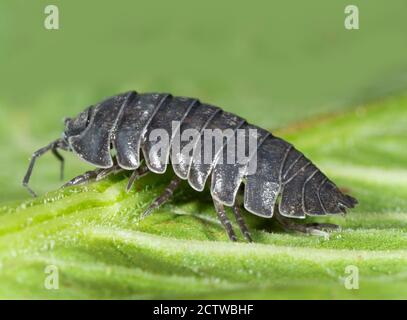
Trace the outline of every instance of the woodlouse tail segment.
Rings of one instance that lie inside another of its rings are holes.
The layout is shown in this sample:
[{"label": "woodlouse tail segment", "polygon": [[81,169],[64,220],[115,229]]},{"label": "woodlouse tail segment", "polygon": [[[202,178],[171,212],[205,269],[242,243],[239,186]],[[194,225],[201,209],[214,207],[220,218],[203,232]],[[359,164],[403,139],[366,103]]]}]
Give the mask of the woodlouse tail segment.
[{"label": "woodlouse tail segment", "polygon": [[57,139],[46,146],[35,151],[32,156],[26,173],[22,182],[23,186],[27,188],[30,193],[35,198],[37,195],[28,185],[35,163],[36,159],[45,154],[47,152],[51,150],[54,155],[61,163],[61,171],[60,175],[62,180],[64,168],[64,159],[57,150],[58,149],[68,150],[68,147],[65,140],[61,139]]},{"label": "woodlouse tail segment", "polygon": [[331,181],[309,160],[300,152],[294,148],[290,148],[285,157],[281,169],[282,189],[279,210],[283,216],[288,217],[304,218],[307,216],[317,216],[329,214],[346,214],[347,209],[354,208],[358,201],[342,191]]},{"label": "woodlouse tail segment", "polygon": [[358,203],[358,200],[355,198],[349,195],[350,189],[341,187],[337,189],[342,193],[342,197],[343,197],[346,203],[347,204],[343,204],[345,207],[345,211],[347,208],[351,209],[355,207]]},{"label": "woodlouse tail segment", "polygon": [[323,205],[324,209],[327,213],[341,213],[346,214],[348,208],[349,209],[354,208],[358,201],[354,198],[341,192],[337,186],[332,182],[328,180],[321,188],[320,193],[320,198]]},{"label": "woodlouse tail segment", "polygon": [[350,204],[351,205],[350,208],[353,208],[359,203],[357,199],[349,195],[345,195],[346,198]]},{"label": "woodlouse tail segment", "polygon": [[356,199],[349,195],[342,193],[341,194],[341,200],[339,200],[338,205],[339,209],[341,210],[344,215],[347,214],[347,210],[349,209],[353,209],[358,203],[357,199]]},{"label": "woodlouse tail segment", "polygon": [[341,192],[335,184],[331,181],[320,171],[312,165],[307,169],[300,173],[286,184],[283,189],[280,206],[280,211],[284,216],[291,217],[295,217],[316,216],[330,214],[346,214],[347,210],[355,207],[357,200],[352,197]]}]

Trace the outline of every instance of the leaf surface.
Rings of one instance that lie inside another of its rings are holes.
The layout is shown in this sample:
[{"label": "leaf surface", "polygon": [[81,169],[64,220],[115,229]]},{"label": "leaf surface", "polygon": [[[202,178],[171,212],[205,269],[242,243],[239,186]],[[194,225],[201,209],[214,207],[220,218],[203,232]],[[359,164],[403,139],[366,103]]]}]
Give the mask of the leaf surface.
[{"label": "leaf surface", "polygon": [[[125,191],[128,174],[121,174],[97,183],[50,192],[40,198],[1,206],[0,214],[0,297],[5,298],[222,298],[253,298],[260,299],[281,298],[322,299],[345,298],[407,298],[407,97],[386,100],[351,112],[280,130],[277,134],[290,141],[340,186],[359,200],[360,204],[345,217],[312,218],[306,220],[341,224],[343,231],[334,233],[327,239],[284,232],[272,219],[262,219],[245,212],[255,243],[245,243],[240,235],[240,243],[229,242],[215,214],[208,190],[198,194],[184,183],[173,199],[146,219],[140,219],[140,215],[148,205],[165,187],[173,173],[169,171],[163,176],[151,174],[137,181],[132,191],[128,195]],[[359,268],[359,290],[347,290],[343,284],[348,275],[344,269],[351,264]],[[59,290],[45,289],[44,283],[49,275],[45,270],[48,265],[57,266],[59,278]]]}]

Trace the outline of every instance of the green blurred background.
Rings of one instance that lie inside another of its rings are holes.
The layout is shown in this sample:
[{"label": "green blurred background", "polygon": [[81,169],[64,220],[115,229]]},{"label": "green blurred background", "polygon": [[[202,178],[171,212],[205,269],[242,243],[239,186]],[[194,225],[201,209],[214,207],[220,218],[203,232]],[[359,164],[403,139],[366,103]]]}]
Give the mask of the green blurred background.
[{"label": "green blurred background", "polygon": [[[350,1],[178,1],[50,1],[1,0],[0,5],[0,141],[1,145],[0,202],[28,197],[19,184],[32,151],[59,136],[62,130],[62,117],[74,115],[88,105],[123,90],[162,91],[197,97],[204,101],[219,105],[269,129],[285,126],[289,123],[316,115],[336,111],[403,90],[407,83],[407,3],[403,0],[381,1],[352,1],[360,10],[360,30],[349,31],[344,28],[345,7]],[[40,193],[58,186],[57,175],[58,167],[51,155],[43,158],[34,175],[33,183]],[[44,26],[44,7],[49,4],[58,5],[60,17],[60,30],[46,30]],[[83,164],[71,159],[67,169],[70,176],[83,170]]]}]

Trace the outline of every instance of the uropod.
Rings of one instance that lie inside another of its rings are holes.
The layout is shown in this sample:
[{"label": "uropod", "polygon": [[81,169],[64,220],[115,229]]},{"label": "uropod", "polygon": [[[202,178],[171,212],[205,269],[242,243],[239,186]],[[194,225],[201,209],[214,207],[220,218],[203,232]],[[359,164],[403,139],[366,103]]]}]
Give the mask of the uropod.
[{"label": "uropod", "polygon": [[[150,172],[161,174],[166,172],[168,165],[172,165],[175,175],[163,193],[152,202],[143,214],[144,218],[170,198],[182,180],[188,180],[189,185],[196,190],[203,191],[206,183],[210,180],[210,191],[218,217],[231,240],[236,242],[237,238],[224,207],[231,207],[239,227],[246,240],[251,241],[251,237],[240,211],[241,206],[251,213],[268,218],[275,216],[285,229],[326,236],[326,231],[339,228],[332,224],[296,224],[292,218],[301,218],[331,214],[344,214],[348,208],[354,208],[358,201],[352,196],[345,194],[308,159],[291,144],[263,129],[249,123],[240,117],[209,104],[203,103],[196,99],[159,93],[139,93],[132,91],[113,96],[87,108],[76,117],[65,119],[65,126],[62,137],[33,153],[23,184],[35,196],[34,192],[28,185],[36,159],[50,150],[61,162],[61,175],[63,170],[63,158],[58,150],[71,152],[97,168],[74,178],[63,186],[71,186],[101,179],[111,174],[126,170],[132,171],[126,189],[130,190],[135,180]],[[243,145],[244,161],[225,161],[231,151],[236,156],[236,150]],[[220,144],[213,139],[206,139],[206,132],[222,132],[228,131],[230,135],[223,135]],[[157,131],[167,133],[165,143],[156,136]],[[252,152],[248,154],[247,141],[256,141]],[[243,194],[243,205],[238,202],[238,194]],[[209,142],[211,153],[205,147]],[[176,139],[185,136],[189,139]]]}]

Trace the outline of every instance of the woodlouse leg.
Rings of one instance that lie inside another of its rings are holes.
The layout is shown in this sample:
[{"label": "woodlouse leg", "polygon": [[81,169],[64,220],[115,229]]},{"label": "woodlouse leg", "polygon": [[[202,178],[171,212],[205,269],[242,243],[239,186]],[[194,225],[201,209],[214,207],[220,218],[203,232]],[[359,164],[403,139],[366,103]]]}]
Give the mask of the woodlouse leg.
[{"label": "woodlouse leg", "polygon": [[292,219],[282,216],[276,207],[275,214],[277,220],[285,230],[298,232],[312,235],[321,236],[329,240],[329,232],[335,231],[339,231],[342,229],[338,225],[326,223],[308,223],[302,224],[293,222]]},{"label": "woodlouse leg", "polygon": [[252,242],[253,241],[251,237],[251,235],[246,224],[242,215],[241,214],[240,208],[238,203],[237,200],[236,201],[232,208],[234,214],[237,222],[242,233],[245,238],[248,242]]},{"label": "woodlouse leg", "polygon": [[52,149],[51,150],[53,154],[60,162],[60,180],[63,180],[64,178],[64,159],[62,155],[58,152],[56,147],[55,147]]},{"label": "woodlouse leg", "polygon": [[179,177],[175,177],[165,189],[160,196],[157,197],[142,214],[142,218],[144,218],[149,215],[156,209],[170,199],[174,192],[180,184],[181,180]]},{"label": "woodlouse leg", "polygon": [[133,171],[133,172],[128,181],[128,183],[126,187],[126,192],[129,192],[133,185],[136,180],[144,176],[149,173],[149,170],[147,166],[143,166]]},{"label": "woodlouse leg", "polygon": [[124,169],[120,167],[120,166],[116,164],[109,168],[103,169],[98,173],[96,177],[96,181],[99,181],[107,177],[112,174],[116,174],[120,172],[124,171]]},{"label": "woodlouse leg", "polygon": [[78,176],[72,179],[63,185],[61,188],[69,187],[70,186],[79,185],[81,184],[90,182],[95,180],[99,173],[103,171],[105,169],[95,169],[97,170],[89,171],[85,172],[85,173]]},{"label": "woodlouse leg", "polygon": [[63,185],[62,188],[86,183],[94,181],[99,181],[114,173],[117,173],[124,170],[118,165],[116,164],[109,168],[99,168],[95,170],[85,172],[85,173],[78,176],[72,179]]},{"label": "woodlouse leg", "polygon": [[[62,188],[81,184],[93,181],[99,181],[107,177],[112,174],[116,174],[125,170],[117,164],[109,168],[101,169],[97,169],[92,171],[88,171],[72,179],[63,185]],[[143,176],[149,172],[146,166],[134,171],[129,180],[126,190],[128,192],[136,179]]]},{"label": "woodlouse leg", "polygon": [[69,181],[62,186],[62,188],[81,184],[86,183],[93,181],[99,181],[107,177],[112,174],[116,174],[125,170],[119,166],[116,161],[116,158],[113,158],[114,163],[115,163],[112,167],[108,168],[99,168],[95,170],[85,172],[85,173],[74,178]]},{"label": "woodlouse leg", "polygon": [[237,238],[230,221],[226,214],[224,206],[219,202],[214,199],[213,200],[214,204],[218,217],[227,233],[228,236],[231,241],[237,241]]},{"label": "woodlouse leg", "polygon": [[32,195],[32,196],[36,197],[37,195],[36,194],[28,185],[37,157],[38,158],[47,152],[51,150],[61,161],[61,157],[62,159],[62,164],[63,162],[63,158],[59,154],[56,150],[57,148],[66,149],[66,145],[64,141],[61,139],[59,139],[52,142],[46,146],[42,148],[41,148],[33,153],[26,173],[23,179],[23,186],[27,188]]}]

